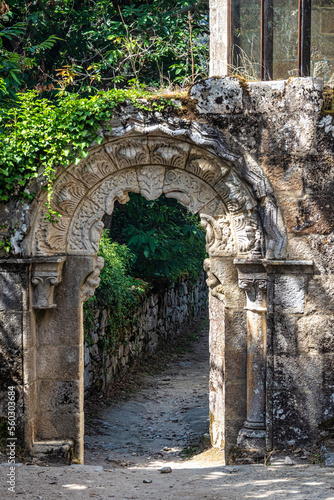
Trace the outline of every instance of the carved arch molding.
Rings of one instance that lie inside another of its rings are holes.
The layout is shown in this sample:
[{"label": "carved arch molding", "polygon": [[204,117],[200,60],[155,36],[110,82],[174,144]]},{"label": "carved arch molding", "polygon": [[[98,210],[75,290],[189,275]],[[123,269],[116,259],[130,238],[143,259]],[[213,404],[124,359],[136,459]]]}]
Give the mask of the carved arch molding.
[{"label": "carved arch molding", "polygon": [[[38,200],[31,231],[24,243],[26,252],[31,256],[80,255],[96,255],[103,227],[102,218],[105,213],[111,214],[116,200],[122,203],[128,202],[128,192],[140,193],[148,200],[155,200],[163,193],[168,197],[176,198],[193,213],[198,213],[207,235],[207,251],[210,257],[234,256],[251,258],[263,256],[265,241],[273,230],[274,225],[270,219],[268,230],[263,231],[256,202],[245,182],[241,180],[235,168],[205,148],[200,147],[184,140],[160,136],[149,137],[141,135],[118,139],[92,149],[88,157],[77,165],[73,165],[60,173],[55,182],[52,209],[60,213],[62,218],[56,223],[51,223],[45,219],[47,208],[45,207],[46,197]],[[284,237],[280,234],[276,241],[267,241],[267,247],[280,244]]]},{"label": "carved arch molding", "polygon": [[[198,130],[174,132],[164,125],[162,130],[157,127],[144,133],[135,129],[136,125],[106,138],[102,146],[92,147],[87,158],[58,172],[51,207],[62,215],[58,223],[52,223],[46,219],[46,193],[42,192],[32,207],[30,230],[22,242],[22,253],[32,258],[33,309],[47,309],[55,316],[50,323],[44,324],[44,314],[36,315],[37,336],[42,339],[51,327],[56,331],[61,320],[67,341],[78,360],[82,359],[82,317],[78,305],[92,295],[99,283],[99,274],[104,262],[97,254],[103,228],[102,217],[113,212],[115,200],[126,204],[129,192],[141,193],[147,200],[153,200],[164,194],[179,201],[193,213],[198,213],[206,233],[207,252],[210,257],[204,264],[213,296],[225,301],[228,294],[223,288],[224,277],[214,263],[234,256],[249,263],[265,258],[283,258],[286,239],[282,220],[267,182],[255,162],[246,156],[238,158],[229,153],[220,139]],[[59,440],[73,436],[77,457],[83,458],[83,437],[81,431],[83,419],[82,400],[82,365],[73,375],[73,365],[69,369],[69,374],[64,373],[63,364],[59,368],[59,373],[46,363],[47,356],[42,346],[38,355],[42,361],[39,376],[41,382],[56,379],[55,387],[59,387],[59,381],[72,380],[79,384],[80,409],[71,424],[65,408],[58,408],[50,417],[53,426],[44,426],[45,415],[37,415],[33,441],[36,453],[44,449],[46,439]],[[264,427],[263,399],[257,396],[259,389],[264,395],[264,378],[259,363],[255,363],[259,376],[259,383],[254,393],[254,406],[250,405],[249,427],[253,425],[262,432]],[[65,304],[71,287],[67,286],[72,277],[68,271],[62,274],[64,260],[79,263],[89,261],[89,268],[84,267],[79,277],[72,276],[78,291],[81,283],[80,295],[75,295],[74,309],[66,309]],[[259,315],[254,324],[261,325],[264,317],[264,305],[253,300],[250,293],[249,315]],[[46,351],[55,352],[56,360],[65,352],[62,345],[53,345],[54,338],[61,343],[56,333]],[[63,277],[65,282],[64,291],[59,295],[60,305],[53,303],[53,290]],[[216,425],[225,420],[214,409]],[[253,284],[261,277],[256,267]],[[50,401],[58,398],[56,389],[51,393]],[[65,324],[62,315],[62,306],[67,314]],[[217,391],[221,390],[223,382],[220,378]],[[265,356],[259,348],[260,358],[264,362]],[[256,378],[251,374],[249,387]],[[219,355],[216,360],[219,367]]]}]

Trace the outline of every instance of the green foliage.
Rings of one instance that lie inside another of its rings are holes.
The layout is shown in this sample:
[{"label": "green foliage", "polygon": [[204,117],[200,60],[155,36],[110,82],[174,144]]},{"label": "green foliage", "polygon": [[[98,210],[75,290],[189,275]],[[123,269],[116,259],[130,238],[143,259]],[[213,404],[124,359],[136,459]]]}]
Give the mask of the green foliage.
[{"label": "green foliage", "polygon": [[23,39],[27,25],[25,22],[18,22],[11,26],[5,27],[0,23],[0,103],[2,107],[9,107],[16,98],[16,94],[22,86],[24,77],[24,72],[33,68],[36,64],[35,55],[42,55],[46,50],[50,50],[56,42],[57,38],[55,35],[50,35],[46,40],[42,41],[37,45],[33,45],[29,44],[22,47],[22,51],[18,52],[14,50],[9,50],[5,48],[6,41],[12,42],[18,39]]},{"label": "green foliage", "polygon": [[180,275],[188,275],[195,280],[202,268],[203,261],[205,257],[205,233],[200,224],[199,217],[190,214],[186,208],[173,199],[169,199],[163,196],[153,201],[148,201],[136,193],[131,193],[129,202],[125,205],[116,204],[113,216],[113,221],[110,234],[113,239],[127,245],[135,257],[132,262],[132,274],[148,278],[165,276],[174,282]]},{"label": "green foliage", "polygon": [[[15,54],[13,79],[17,77],[22,87],[50,90],[54,88],[72,89],[76,92],[123,87],[131,82],[162,86],[164,82],[173,80],[183,85],[190,84],[195,76],[203,77],[207,74],[208,51],[208,0],[40,0],[32,2],[17,2],[17,0],[5,0],[10,11],[1,17],[6,30],[22,30],[7,41],[4,56],[10,61],[10,53]],[[192,57],[194,61],[194,75],[192,75]]]},{"label": "green foliage", "polygon": [[103,257],[105,262],[104,266],[100,274],[100,284],[95,293],[95,295],[84,304],[85,320],[85,327],[86,337],[93,326],[94,317],[96,308],[104,308],[108,310],[109,314],[109,333],[104,340],[106,347],[114,348],[119,341],[124,330],[133,320],[133,312],[139,305],[149,287],[147,283],[130,275],[130,268],[133,256],[129,249],[124,245],[111,241],[106,231],[104,231],[100,242],[99,255]]},{"label": "green foliage", "polygon": [[[19,108],[13,108],[0,112],[0,201],[5,201],[14,196],[27,196],[31,198],[35,194],[24,189],[29,181],[38,176],[44,176],[49,194],[49,203],[51,198],[55,169],[59,165],[66,167],[73,161],[77,163],[88,154],[87,149],[93,141],[101,143],[103,139],[97,132],[101,123],[111,118],[113,109],[121,102],[129,100],[139,108],[158,110],[171,105],[170,101],[161,99],[156,102],[152,100],[143,102],[137,99],[142,98],[150,99],[150,94],[133,89],[121,90],[102,91],[89,98],[81,98],[76,94],[62,93],[57,95],[54,102],[44,99],[39,99],[37,91],[30,91],[18,95]],[[50,208],[48,203],[51,216],[58,216]]]}]

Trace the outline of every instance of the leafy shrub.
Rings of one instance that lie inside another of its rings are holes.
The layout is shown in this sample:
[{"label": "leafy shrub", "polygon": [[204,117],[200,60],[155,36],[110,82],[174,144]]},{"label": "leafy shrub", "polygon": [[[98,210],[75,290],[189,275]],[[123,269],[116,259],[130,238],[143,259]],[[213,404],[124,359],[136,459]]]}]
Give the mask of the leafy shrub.
[{"label": "leafy shrub", "polygon": [[[208,56],[208,0],[42,0],[21,3],[16,0],[6,0],[5,5],[9,11],[0,17],[4,30],[14,36],[14,42],[4,40],[4,59],[5,74],[11,78],[11,88],[38,88],[43,91],[52,93],[58,88],[82,92],[89,92],[102,89],[119,88],[137,82],[156,86],[173,80],[182,85],[191,83],[195,77],[204,77],[207,72]],[[22,31],[15,38],[15,31]]]},{"label": "leafy shrub", "polygon": [[113,239],[127,245],[130,249],[134,256],[131,266],[133,274],[149,279],[155,277],[168,277],[172,282],[182,275],[186,275],[195,280],[200,273],[205,255],[205,231],[201,228],[199,217],[192,214],[176,200],[167,198],[163,194],[159,199],[152,201],[147,201],[140,194],[131,193],[129,202],[125,205],[116,204],[113,216],[110,234]]},{"label": "leafy shrub", "polygon": [[85,321],[85,328],[86,334],[92,329],[94,322],[96,308],[104,308],[108,310],[109,316],[109,334],[105,341],[113,346],[119,339],[120,334],[133,320],[133,311],[138,307],[149,288],[148,284],[142,280],[131,276],[130,271],[130,266],[133,259],[133,255],[127,247],[116,242],[112,242],[108,236],[107,231],[104,231],[100,242],[99,255],[103,257],[105,262],[100,274],[100,284],[96,291],[94,296],[86,301],[84,305]]}]

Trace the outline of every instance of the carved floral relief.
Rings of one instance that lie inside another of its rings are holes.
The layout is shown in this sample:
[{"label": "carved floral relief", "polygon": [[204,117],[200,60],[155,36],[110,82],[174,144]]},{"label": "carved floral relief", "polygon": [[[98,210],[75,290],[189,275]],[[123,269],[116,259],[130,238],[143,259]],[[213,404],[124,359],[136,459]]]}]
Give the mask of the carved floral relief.
[{"label": "carved floral relief", "polygon": [[72,219],[67,246],[67,253],[70,254],[93,255],[97,253],[98,249],[99,241],[101,237],[103,229],[103,224],[101,220],[105,212],[91,201],[87,199],[83,203]]},{"label": "carved floral relief", "polygon": [[78,165],[72,167],[70,173],[83,182],[86,186],[90,188],[103,179],[117,170],[116,166],[109,157],[106,153],[102,147],[100,150],[92,152],[86,159],[81,161]]},{"label": "carved floral relief", "polygon": [[[53,207],[63,215],[58,223],[54,224],[44,220],[46,209],[42,208],[38,215],[34,254],[43,255],[50,255],[58,253],[93,255],[97,253],[103,226],[101,219],[105,213],[111,214],[116,200],[125,204],[129,199],[129,192],[141,193],[148,200],[155,200],[163,193],[168,197],[175,198],[193,213],[200,213],[202,226],[206,229],[206,239],[207,251],[210,256],[227,256],[238,255],[261,256],[261,244],[262,238],[257,220],[252,212],[255,205],[247,189],[234,171],[211,153],[185,142],[168,138],[140,136],[109,143],[99,150],[95,150],[84,160],[64,173],[55,184]],[[96,186],[87,194],[87,186]]]},{"label": "carved floral relief", "polygon": [[140,192],[147,200],[154,200],[158,198],[162,194],[165,171],[165,168],[161,167],[153,166],[147,166],[149,167],[144,167],[138,170],[137,174]]},{"label": "carved floral relief", "polygon": [[137,179],[136,171],[133,169],[117,173],[105,180],[91,193],[90,197],[94,203],[100,207],[106,213],[111,214],[114,208],[114,204],[116,199],[121,203],[126,203],[129,199],[128,192],[132,192],[139,193],[140,191],[139,185]]},{"label": "carved floral relief", "polygon": [[216,195],[212,188],[211,188],[205,183],[191,174],[182,171],[170,170],[166,172],[163,191],[167,197],[175,198],[188,208],[189,212],[196,213],[208,203],[214,199]]},{"label": "carved floral relief", "polygon": [[210,257],[233,255],[235,254],[235,246],[233,232],[230,219],[228,215],[223,217],[215,218],[209,215],[203,214],[201,216],[201,225],[206,231],[206,250]]}]

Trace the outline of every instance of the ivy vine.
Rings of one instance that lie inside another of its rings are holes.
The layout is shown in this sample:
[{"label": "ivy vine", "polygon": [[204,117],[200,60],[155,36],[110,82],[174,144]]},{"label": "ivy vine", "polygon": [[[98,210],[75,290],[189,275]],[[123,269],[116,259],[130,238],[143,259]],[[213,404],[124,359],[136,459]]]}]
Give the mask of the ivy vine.
[{"label": "ivy vine", "polygon": [[98,132],[102,122],[107,122],[112,116],[112,112],[119,104],[129,101],[137,108],[155,111],[160,111],[174,105],[170,99],[157,98],[144,90],[128,89],[118,90],[102,91],[88,98],[81,98],[77,95],[64,92],[58,94],[54,101],[39,98],[37,91],[29,91],[25,93],[18,94],[18,108],[0,111],[0,201],[7,201],[12,198],[16,197],[32,199],[35,193],[29,191],[28,182],[37,177],[45,178],[45,188],[48,192],[47,204],[49,211],[48,219],[55,220],[59,215],[51,209],[50,203],[52,195],[52,187],[55,176],[56,169],[60,164],[65,168],[72,163],[77,163],[88,155],[88,148],[94,142],[100,144],[104,139]]}]

